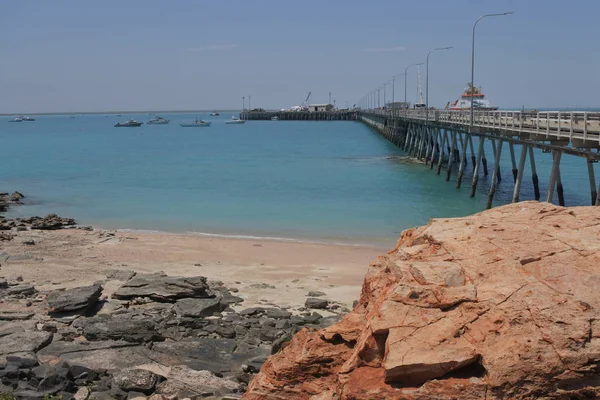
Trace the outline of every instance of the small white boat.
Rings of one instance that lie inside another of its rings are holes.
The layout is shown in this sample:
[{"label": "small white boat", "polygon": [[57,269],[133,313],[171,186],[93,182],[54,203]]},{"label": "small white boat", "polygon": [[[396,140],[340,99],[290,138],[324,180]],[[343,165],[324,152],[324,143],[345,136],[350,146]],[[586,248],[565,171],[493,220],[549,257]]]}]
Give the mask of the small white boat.
[{"label": "small white boat", "polygon": [[20,117],[14,117],[14,118],[9,120],[8,122],[21,122],[24,120]]},{"label": "small white boat", "polygon": [[35,121],[35,118],[26,116],[22,116],[18,117],[20,118],[24,121]]},{"label": "small white boat", "polygon": [[274,116],[270,118],[272,119],[270,120],[275,121],[279,121],[279,117],[278,116]]},{"label": "small white boat", "polygon": [[216,112],[210,113],[210,116],[219,116],[220,114],[219,113],[215,111]]},{"label": "small white boat", "polygon": [[131,120],[122,123],[118,123],[113,126],[116,127],[138,127],[142,125],[144,123],[140,122],[139,122],[133,119],[129,119]]},{"label": "small white boat", "polygon": [[200,120],[196,119],[196,120],[190,123],[181,123],[180,126],[183,127],[209,127],[211,124],[211,122],[203,121],[205,120]]},{"label": "small white boat", "polygon": [[148,120],[148,124],[167,124],[171,121],[158,116],[157,116],[149,121]]},{"label": "small white boat", "polygon": [[225,124],[243,124],[247,121],[243,120],[242,120],[234,116],[233,115],[230,121],[226,121]]}]

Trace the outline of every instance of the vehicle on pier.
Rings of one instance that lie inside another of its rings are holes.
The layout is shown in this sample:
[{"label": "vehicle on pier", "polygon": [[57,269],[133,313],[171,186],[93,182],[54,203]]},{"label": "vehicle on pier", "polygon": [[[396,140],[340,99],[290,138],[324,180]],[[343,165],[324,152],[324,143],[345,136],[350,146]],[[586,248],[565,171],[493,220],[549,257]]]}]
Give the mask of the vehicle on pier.
[{"label": "vehicle on pier", "polygon": [[142,125],[144,123],[140,122],[139,122],[133,119],[131,119],[127,121],[122,123],[118,123],[113,126],[115,127],[138,127]]},{"label": "vehicle on pier", "polygon": [[201,120],[197,119],[189,123],[181,123],[180,126],[183,127],[209,127],[211,124],[211,122],[209,122],[199,119]]},{"label": "vehicle on pier", "polygon": [[497,110],[499,106],[492,105],[489,101],[484,99],[484,94],[482,93],[480,88],[475,88],[469,83],[466,87],[460,99],[456,100],[451,104],[447,105],[447,109],[452,110],[469,110],[471,107],[471,97],[473,100],[473,108],[482,111],[490,111]]}]

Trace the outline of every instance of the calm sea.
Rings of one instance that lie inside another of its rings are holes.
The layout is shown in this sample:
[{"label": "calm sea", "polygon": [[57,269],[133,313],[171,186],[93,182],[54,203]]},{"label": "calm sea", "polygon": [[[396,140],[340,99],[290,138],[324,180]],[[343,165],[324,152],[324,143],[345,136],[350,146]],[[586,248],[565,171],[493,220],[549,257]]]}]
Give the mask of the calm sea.
[{"label": "calm sea", "polygon": [[[131,118],[146,122],[152,115],[128,115],[38,116],[35,122],[8,123],[8,116],[1,119],[0,191],[19,190],[28,196],[30,204],[12,209],[10,216],[57,214],[76,218],[79,223],[105,228],[147,230],[215,235],[272,237],[356,244],[393,245],[403,229],[426,223],[430,218],[462,216],[484,210],[490,177],[480,180],[479,192],[473,200],[467,196],[471,173],[470,164],[461,191],[424,166],[399,161],[402,152],[359,122],[251,121],[242,126],[223,123],[234,114],[223,113],[218,118],[198,113],[200,118],[212,121],[210,128],[181,128],[178,123],[195,119],[195,114],[161,114],[172,121],[169,125],[144,125],[139,128],[113,128],[114,123]],[[588,204],[590,195],[585,161],[565,155],[560,166],[568,205]],[[512,191],[509,150],[505,146],[501,181],[496,204],[509,201]],[[542,192],[550,171],[550,155],[536,152]],[[532,199],[530,173],[527,169],[522,198]],[[488,147],[488,156],[492,164],[491,151]]]}]

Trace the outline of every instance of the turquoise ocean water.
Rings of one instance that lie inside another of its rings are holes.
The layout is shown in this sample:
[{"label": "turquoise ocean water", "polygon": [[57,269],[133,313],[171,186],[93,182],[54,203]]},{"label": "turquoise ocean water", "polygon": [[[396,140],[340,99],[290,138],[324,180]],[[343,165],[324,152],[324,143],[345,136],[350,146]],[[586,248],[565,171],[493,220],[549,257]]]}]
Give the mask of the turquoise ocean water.
[{"label": "turquoise ocean water", "polygon": [[[168,125],[144,125],[139,128],[113,128],[115,123],[131,117],[146,122],[152,115],[85,115],[72,118],[68,115],[38,116],[35,122],[8,123],[8,117],[0,118],[0,191],[19,190],[28,196],[29,205],[12,208],[10,216],[57,214],[74,217],[82,224],[114,229],[129,229],[232,236],[274,237],[303,240],[391,246],[403,229],[426,223],[433,217],[461,216],[484,210],[490,177],[481,179],[478,194],[473,200],[468,197],[471,173],[469,164],[462,189],[455,189],[455,173],[450,183],[424,166],[397,161],[404,153],[359,122],[250,121],[243,125],[225,125],[232,113],[211,117],[204,113],[197,116],[213,122],[210,128],[181,128],[178,123],[194,119],[196,114],[160,114],[172,122]],[[588,205],[590,194],[585,161],[564,155],[561,166],[567,205]],[[495,203],[508,202],[513,191],[509,150],[504,147],[502,180]],[[550,168],[550,155],[536,152],[543,199]],[[522,198],[533,199],[530,174],[527,169]],[[492,165],[491,148],[487,148],[488,156]]]}]

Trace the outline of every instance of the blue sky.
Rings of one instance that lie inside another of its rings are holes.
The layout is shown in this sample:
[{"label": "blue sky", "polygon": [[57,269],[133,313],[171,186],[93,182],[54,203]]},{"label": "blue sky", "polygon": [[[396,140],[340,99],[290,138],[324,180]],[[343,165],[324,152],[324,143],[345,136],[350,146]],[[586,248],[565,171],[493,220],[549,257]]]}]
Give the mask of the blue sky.
[{"label": "blue sky", "polygon": [[[250,0],[210,1],[105,0],[96,2],[68,0],[40,1],[5,0],[0,13],[0,94],[0,113],[21,112],[59,112],[125,110],[240,108],[242,96],[252,95],[252,107],[279,108],[300,104],[311,90],[313,102],[327,102],[329,91],[339,106],[350,105],[412,63],[423,62],[430,48],[453,46],[451,50],[430,55],[430,104],[439,107],[456,98],[470,79],[471,26],[480,14],[513,11],[514,15],[482,20],[477,29],[475,82],[493,103],[505,107],[598,107],[600,90],[599,1],[520,0],[516,1],[391,1],[312,1]],[[416,101],[416,70],[409,71],[409,101]],[[396,99],[404,97],[403,77],[396,81]],[[421,71],[424,84],[425,67]]]}]

